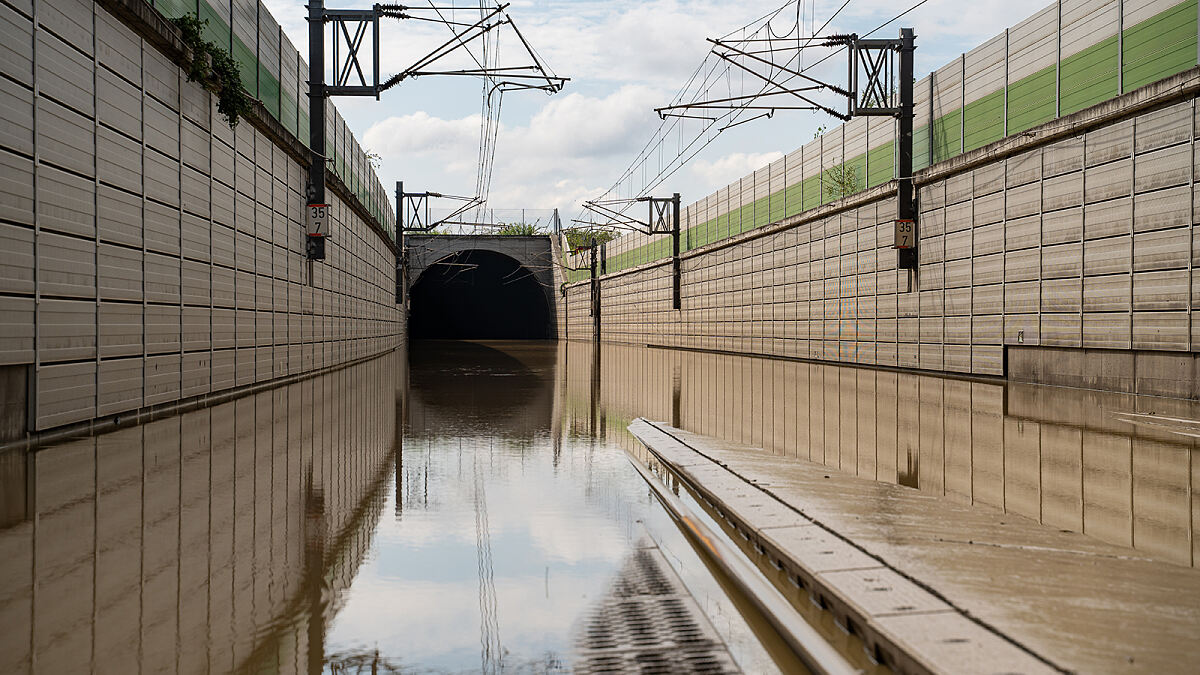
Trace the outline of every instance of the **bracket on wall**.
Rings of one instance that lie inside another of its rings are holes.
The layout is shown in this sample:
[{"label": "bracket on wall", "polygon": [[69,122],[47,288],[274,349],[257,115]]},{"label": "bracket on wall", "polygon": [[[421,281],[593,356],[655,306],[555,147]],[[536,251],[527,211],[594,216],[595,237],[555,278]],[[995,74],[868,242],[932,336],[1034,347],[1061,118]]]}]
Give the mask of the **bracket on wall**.
[{"label": "bracket on wall", "polygon": [[[681,204],[679,193],[674,193],[670,198],[644,197],[627,199],[596,201],[587,201],[583,203],[584,208],[610,219],[613,223],[631,228],[649,235],[670,234],[672,238],[672,309],[681,309],[681,273],[680,248],[681,222],[680,218]],[[640,221],[613,207],[619,204],[627,205],[635,202],[647,202],[649,207],[648,217],[646,221]]]},{"label": "bracket on wall", "polygon": [[[741,48],[752,41],[709,40],[714,46],[712,53],[761,82],[761,90],[753,94],[696,101],[656,108],[660,118],[677,117],[715,121],[714,112],[767,111],[723,128],[770,116],[777,110],[819,110],[844,121],[863,116],[884,116],[896,118],[898,125],[896,149],[897,210],[894,221],[912,223],[914,241],[907,247],[898,247],[898,268],[910,270],[910,284],[919,264],[915,237],[916,217],[912,180],[913,92],[913,56],[915,37],[912,28],[901,28],[897,39],[866,39],[854,34],[827,35],[820,45],[800,45],[797,49],[813,46],[846,48],[848,56],[846,87],[815,78],[792,66],[795,57],[790,48]],[[815,100],[815,94],[826,90],[847,100],[845,114]],[[802,86],[791,85],[796,79],[803,80]]]},{"label": "bracket on wall", "polygon": [[[325,9],[324,0],[308,0],[310,152],[308,204],[325,203],[325,163],[329,160],[326,147],[326,99],[335,96],[374,96],[378,101],[380,94],[406,79],[429,75],[453,75],[488,78],[492,91],[536,89],[554,93],[560,91],[569,79],[552,74],[504,11],[510,5],[446,6],[413,7],[397,4],[373,4],[370,9]],[[380,82],[380,18],[422,20],[446,24],[454,35],[406,69]],[[431,71],[427,68],[454,53],[468,48],[468,44],[490,33],[499,33],[506,24],[516,34],[530,60],[530,65],[506,67],[482,64],[477,68]],[[481,19],[469,24],[444,18],[443,10],[472,9],[480,11]],[[325,38],[327,25],[332,27],[332,83],[326,84]],[[307,249],[309,261],[324,259],[324,246],[310,235]],[[437,17],[413,15],[425,11],[433,11]],[[370,62],[364,70],[363,61],[369,53]],[[473,198],[477,204],[482,198]]]},{"label": "bracket on wall", "polygon": [[[379,79],[379,20],[383,12],[378,4],[369,10],[351,10],[347,9],[325,10],[324,14],[325,22],[333,26],[332,54],[334,83],[325,87],[325,96],[374,96],[378,101],[381,90]],[[359,54],[368,31],[372,34],[371,44],[370,83],[364,73]],[[357,75],[358,84],[349,84],[352,75]]]},{"label": "bracket on wall", "polygon": [[847,112],[850,117],[871,116],[894,117],[898,123],[896,150],[897,209],[894,221],[895,235],[893,246],[897,251],[897,268],[909,271],[909,288],[913,287],[912,278],[918,268],[917,221],[912,175],[914,107],[913,102],[913,53],[915,49],[915,37],[912,28],[901,28],[898,39],[864,39],[855,34],[830,36],[824,44],[831,46],[846,46],[848,53],[848,76],[851,95],[847,97]]}]

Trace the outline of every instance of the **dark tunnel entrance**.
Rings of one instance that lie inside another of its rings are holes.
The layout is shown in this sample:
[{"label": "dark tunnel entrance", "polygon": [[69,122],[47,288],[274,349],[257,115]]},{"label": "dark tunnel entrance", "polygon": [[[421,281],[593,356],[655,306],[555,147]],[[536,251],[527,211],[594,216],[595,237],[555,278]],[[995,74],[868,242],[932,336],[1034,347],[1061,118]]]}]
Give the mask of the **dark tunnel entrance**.
[{"label": "dark tunnel entrance", "polygon": [[414,339],[552,339],[551,316],[544,289],[533,272],[511,257],[492,251],[473,249],[448,256],[431,265],[417,280],[410,290],[411,308],[409,334]]}]

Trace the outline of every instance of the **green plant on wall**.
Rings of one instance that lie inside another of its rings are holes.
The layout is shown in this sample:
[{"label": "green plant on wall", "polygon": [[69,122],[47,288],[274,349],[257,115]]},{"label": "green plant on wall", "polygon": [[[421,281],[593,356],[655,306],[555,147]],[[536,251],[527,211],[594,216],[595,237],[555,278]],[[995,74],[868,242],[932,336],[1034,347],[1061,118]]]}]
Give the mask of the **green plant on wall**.
[{"label": "green plant on wall", "polygon": [[862,189],[861,182],[856,168],[848,164],[842,164],[829,169],[825,175],[825,192],[830,199],[837,199],[854,194]]},{"label": "green plant on wall", "polygon": [[192,57],[188,67],[188,82],[200,82],[218,96],[218,110],[231,128],[236,127],[240,118],[249,114],[252,109],[252,99],[242,86],[240,71],[235,60],[229,52],[202,37],[209,20],[199,18],[198,14],[192,13],[171,20],[180,31],[183,42],[192,50]]}]

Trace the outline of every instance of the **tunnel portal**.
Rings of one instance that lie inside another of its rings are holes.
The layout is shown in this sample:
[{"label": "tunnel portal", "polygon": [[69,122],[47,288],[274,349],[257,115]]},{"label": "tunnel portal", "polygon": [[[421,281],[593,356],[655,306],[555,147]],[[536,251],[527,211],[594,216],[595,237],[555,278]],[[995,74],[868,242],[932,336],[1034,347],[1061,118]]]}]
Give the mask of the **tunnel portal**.
[{"label": "tunnel portal", "polygon": [[552,317],[543,283],[533,271],[508,255],[484,249],[472,249],[453,253],[433,263],[423,272],[410,289],[411,308],[409,334],[414,339],[554,339]]}]

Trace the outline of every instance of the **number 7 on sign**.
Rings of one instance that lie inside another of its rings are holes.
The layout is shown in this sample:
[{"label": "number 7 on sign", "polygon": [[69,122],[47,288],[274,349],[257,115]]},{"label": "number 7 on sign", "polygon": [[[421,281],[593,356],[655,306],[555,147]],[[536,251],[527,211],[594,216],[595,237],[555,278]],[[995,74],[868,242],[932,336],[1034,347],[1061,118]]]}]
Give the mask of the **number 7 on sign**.
[{"label": "number 7 on sign", "polygon": [[306,208],[308,212],[308,234],[313,235],[328,236],[328,219],[329,204],[308,204]]},{"label": "number 7 on sign", "polygon": [[910,249],[914,247],[915,239],[915,230],[914,221],[909,219],[897,219],[895,222],[894,243],[893,248],[900,249]]}]

